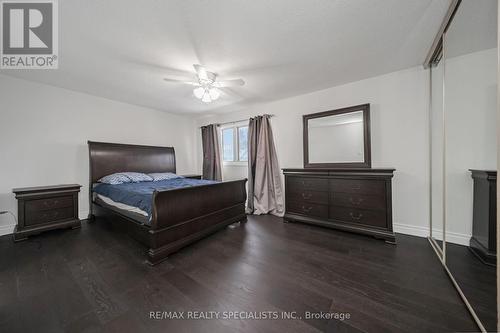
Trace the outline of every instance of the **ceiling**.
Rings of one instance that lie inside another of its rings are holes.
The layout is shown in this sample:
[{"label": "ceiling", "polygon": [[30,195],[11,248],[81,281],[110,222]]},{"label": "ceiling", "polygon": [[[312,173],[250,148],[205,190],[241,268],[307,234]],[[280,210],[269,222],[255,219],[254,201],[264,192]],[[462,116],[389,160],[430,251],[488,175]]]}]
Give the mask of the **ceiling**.
[{"label": "ceiling", "polygon": [[[108,0],[59,0],[59,70],[1,70],[4,74],[139,105],[175,113],[204,114],[233,110],[254,104],[298,95],[418,65],[423,62],[448,7],[450,0],[216,0],[170,0],[166,1]],[[221,79],[243,78],[246,82],[245,86],[225,90],[222,98],[208,105],[193,97],[191,86],[165,82],[161,78],[168,77],[190,80],[194,78],[193,64],[203,64],[208,70],[218,73]]]}]

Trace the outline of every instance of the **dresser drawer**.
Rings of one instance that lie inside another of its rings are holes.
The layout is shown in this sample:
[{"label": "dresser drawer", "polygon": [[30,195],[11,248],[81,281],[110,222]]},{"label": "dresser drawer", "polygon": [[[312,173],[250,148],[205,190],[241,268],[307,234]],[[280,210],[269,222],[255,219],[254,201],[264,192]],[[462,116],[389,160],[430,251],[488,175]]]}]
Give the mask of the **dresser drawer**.
[{"label": "dresser drawer", "polygon": [[308,202],[291,200],[287,202],[287,212],[300,214],[303,215],[315,217],[328,218],[328,206],[326,205],[316,204]]},{"label": "dresser drawer", "polygon": [[369,210],[363,209],[359,209],[337,206],[330,206],[329,213],[330,219],[333,219],[353,223],[383,228],[388,228],[387,224],[386,215],[385,211]]},{"label": "dresser drawer", "polygon": [[353,193],[357,193],[364,194],[385,196],[385,182],[382,180],[376,180],[354,179],[330,179],[330,191],[336,192]]},{"label": "dresser drawer", "polygon": [[300,201],[309,203],[328,204],[329,193],[325,191],[300,190],[295,190],[286,192],[287,200]]},{"label": "dresser drawer", "polygon": [[66,208],[61,208],[49,210],[43,210],[26,213],[25,219],[25,223],[27,226],[32,225],[36,225],[41,224],[74,218],[76,218],[74,212],[74,207],[64,207]]},{"label": "dresser drawer", "polygon": [[30,213],[32,212],[48,210],[56,209],[60,208],[73,207],[73,196],[62,196],[60,197],[54,197],[43,199],[30,200],[25,202],[25,207],[26,211]]},{"label": "dresser drawer", "polygon": [[298,191],[307,190],[324,191],[328,191],[328,180],[318,178],[300,177],[288,177],[287,180],[287,187],[288,185],[287,191]]},{"label": "dresser drawer", "polygon": [[374,195],[369,195],[353,193],[334,192],[330,194],[330,196],[332,205],[339,206],[364,209],[380,210],[385,211],[386,209],[386,201],[384,196]]}]

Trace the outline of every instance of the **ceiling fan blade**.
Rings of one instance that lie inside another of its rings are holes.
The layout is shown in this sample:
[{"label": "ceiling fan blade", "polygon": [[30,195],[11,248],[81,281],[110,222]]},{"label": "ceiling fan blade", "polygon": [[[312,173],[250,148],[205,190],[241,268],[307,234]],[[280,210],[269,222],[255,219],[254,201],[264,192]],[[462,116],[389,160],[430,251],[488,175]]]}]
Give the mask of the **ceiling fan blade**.
[{"label": "ceiling fan blade", "polygon": [[243,86],[245,83],[246,82],[242,79],[232,79],[234,80],[230,80],[216,81],[213,85],[220,88],[226,87]]},{"label": "ceiling fan blade", "polygon": [[208,80],[208,75],[206,70],[205,67],[202,66],[198,64],[194,64],[196,65],[193,65],[198,76],[201,80]]},{"label": "ceiling fan blade", "polygon": [[195,86],[199,86],[199,83],[197,82],[195,82],[183,80],[168,78],[164,78],[163,80],[167,82],[178,83],[180,83]]}]

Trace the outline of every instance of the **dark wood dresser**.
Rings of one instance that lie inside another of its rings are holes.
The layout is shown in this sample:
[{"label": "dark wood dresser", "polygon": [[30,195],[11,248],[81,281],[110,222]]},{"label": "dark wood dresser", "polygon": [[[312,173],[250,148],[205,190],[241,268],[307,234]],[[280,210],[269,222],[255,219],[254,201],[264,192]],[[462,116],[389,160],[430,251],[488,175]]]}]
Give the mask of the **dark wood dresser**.
[{"label": "dark wood dresser", "polygon": [[392,180],[394,169],[372,169],[368,168],[352,169],[307,169],[283,169],[285,177],[285,198],[286,202],[285,221],[295,221],[369,235],[385,240],[390,243],[395,243],[395,237],[392,224]]},{"label": "dark wood dresser", "polygon": [[497,172],[484,170],[470,170],[474,182],[473,189],[473,223],[469,249],[480,258],[480,260],[487,264],[496,266],[496,223],[497,203],[496,186]]},{"label": "dark wood dresser", "polygon": [[76,228],[82,226],[78,216],[78,194],[82,185],[72,184],[70,185],[65,185],[38,187],[20,188],[13,190],[18,201],[18,224],[14,232],[14,241],[20,241],[25,239],[29,236],[37,234],[44,231],[63,228]]}]

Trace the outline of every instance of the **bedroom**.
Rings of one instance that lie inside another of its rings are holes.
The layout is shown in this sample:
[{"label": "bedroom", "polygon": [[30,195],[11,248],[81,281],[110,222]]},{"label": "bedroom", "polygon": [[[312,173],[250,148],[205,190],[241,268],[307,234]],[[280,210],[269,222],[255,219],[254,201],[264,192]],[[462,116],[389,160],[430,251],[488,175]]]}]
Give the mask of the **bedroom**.
[{"label": "bedroom", "polygon": [[[495,0],[259,1],[46,1],[31,9],[30,2],[2,1],[2,58],[0,72],[0,150],[2,173],[0,180],[0,331],[149,331],[307,331],[386,332],[497,331],[496,223],[498,8]],[[105,176],[129,172],[121,177],[118,184],[105,184]],[[26,54],[42,60],[37,68],[28,65]]]}]

